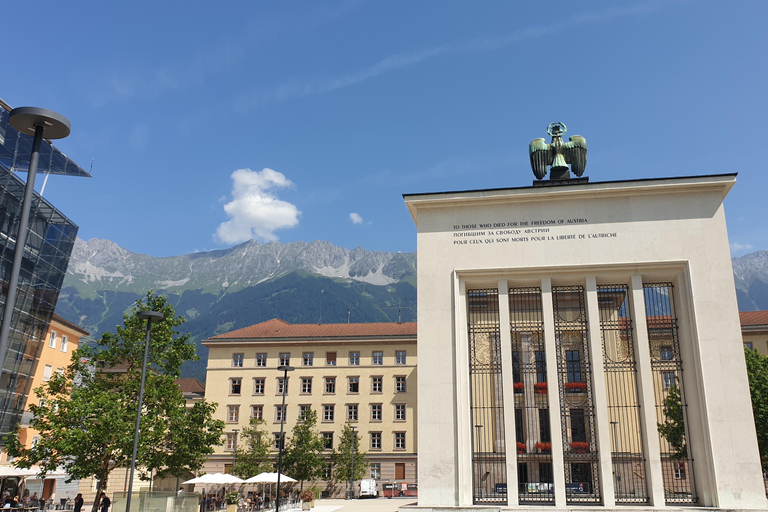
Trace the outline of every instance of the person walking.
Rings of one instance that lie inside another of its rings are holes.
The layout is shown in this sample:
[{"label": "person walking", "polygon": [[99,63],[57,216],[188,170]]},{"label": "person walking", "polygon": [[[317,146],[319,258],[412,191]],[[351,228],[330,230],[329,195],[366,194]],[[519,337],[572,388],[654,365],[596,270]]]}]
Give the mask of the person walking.
[{"label": "person walking", "polygon": [[81,512],[81,510],[84,504],[84,500],[82,496],[82,493],[78,493],[74,501],[74,512]]},{"label": "person walking", "polygon": [[101,496],[100,507],[100,512],[108,512],[111,505],[111,501],[106,494],[107,493],[102,492]]}]

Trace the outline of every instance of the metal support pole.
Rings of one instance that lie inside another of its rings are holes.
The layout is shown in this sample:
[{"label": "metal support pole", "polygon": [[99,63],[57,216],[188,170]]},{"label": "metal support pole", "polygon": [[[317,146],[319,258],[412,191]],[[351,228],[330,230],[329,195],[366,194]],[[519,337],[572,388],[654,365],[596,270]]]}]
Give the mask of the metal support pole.
[{"label": "metal support pole", "polygon": [[350,448],[351,464],[350,478],[348,494],[347,499],[354,499],[354,459],[356,439],[356,426],[349,426],[352,431],[352,443]]},{"label": "metal support pole", "polygon": [[285,365],[278,367],[278,370],[284,372],[282,391],[282,400],[281,415],[280,430],[278,458],[278,466],[277,485],[275,501],[275,511],[279,512],[280,502],[280,483],[282,468],[282,456],[284,445],[284,437],[283,437],[285,418],[285,403],[287,388],[287,372],[295,369],[290,366]]},{"label": "metal support pole", "polygon": [[147,324],[145,340],[145,346],[138,404],[137,418],[136,423],[130,473],[129,480],[126,503],[126,512],[130,512],[134,474],[136,463],[137,454],[144,393],[149,351],[151,324],[153,320],[163,320],[162,313],[151,311],[142,311],[137,314],[139,318],[147,320]]}]

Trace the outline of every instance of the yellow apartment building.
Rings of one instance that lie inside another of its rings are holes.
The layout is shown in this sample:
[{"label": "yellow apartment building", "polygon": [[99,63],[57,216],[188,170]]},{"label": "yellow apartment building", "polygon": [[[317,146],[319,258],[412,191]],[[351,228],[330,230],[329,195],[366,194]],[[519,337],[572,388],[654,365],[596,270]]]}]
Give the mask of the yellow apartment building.
[{"label": "yellow apartment building", "polygon": [[[339,441],[345,423],[355,427],[362,451],[371,463],[367,476],[383,483],[414,484],[417,478],[416,413],[416,323],[307,324],[291,324],[278,319],[265,322],[207,339],[202,343],[209,349],[205,398],[218,404],[217,417],[227,422],[225,443],[211,457],[204,471],[209,473],[230,471],[238,433],[254,418],[265,419],[267,431],[273,434],[276,452],[279,438],[284,373],[276,369],[283,364],[296,368],[288,374],[284,415],[286,437],[289,443],[292,429],[303,410],[310,408],[318,412],[318,429],[322,434],[329,457]],[[336,494],[343,493],[343,486],[327,490]]]},{"label": "yellow apartment building", "polygon": [[746,347],[755,349],[763,355],[768,355],[768,311],[753,311],[751,312],[740,312],[740,318],[743,342]]}]

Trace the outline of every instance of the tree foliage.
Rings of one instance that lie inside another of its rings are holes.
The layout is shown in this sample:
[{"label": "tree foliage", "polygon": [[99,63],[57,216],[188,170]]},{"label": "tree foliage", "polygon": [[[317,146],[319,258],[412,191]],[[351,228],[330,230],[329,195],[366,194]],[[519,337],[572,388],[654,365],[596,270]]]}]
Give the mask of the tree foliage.
[{"label": "tree foliage", "polygon": [[768,470],[768,357],[762,355],[753,349],[745,348],[745,355],[752,405],[758,444],[762,466],[764,470]]},{"label": "tree foliage", "polygon": [[670,445],[674,451],[670,458],[677,459],[683,459],[687,458],[687,448],[685,436],[684,413],[682,404],[680,388],[676,385],[672,385],[668,390],[668,394],[664,401],[664,407],[665,419],[664,423],[658,424],[658,430],[661,435]]},{"label": "tree foliage", "polygon": [[360,437],[345,423],[340,440],[332,456],[333,462],[332,479],[339,482],[344,481],[348,482],[352,471],[353,460],[354,462],[354,471],[353,480],[359,480],[365,477],[369,463],[366,457],[359,450]]},{"label": "tree foliage", "polygon": [[152,469],[159,475],[181,475],[183,471],[200,469],[215,445],[220,444],[224,423],[212,417],[216,405],[202,400],[188,408],[175,379],[179,377],[181,363],[196,357],[195,345],[189,342],[189,335],[175,330],[185,321],[163,297],[150,293],[124,316],[124,325],[116,327],[116,333],[104,332],[96,346],[81,345],[73,354],[69,365],[62,374],[56,374],[34,392],[41,402],[28,406],[34,417],[29,426],[39,432],[40,439],[31,449],[24,448],[19,441],[19,432],[13,432],[5,438],[9,454],[15,457],[14,464],[19,467],[40,466],[44,474],[63,466],[72,480],[94,477],[98,480],[97,497],[105,488],[113,468],[130,466],[145,345],[146,321],[136,316],[139,311],[149,310],[163,313],[164,319],[152,323],[137,463],[140,477],[148,479]]},{"label": "tree foliage", "polygon": [[243,479],[247,479],[260,473],[272,471],[271,449],[272,445],[269,434],[261,427],[265,424],[264,420],[252,418],[249,425],[243,429],[241,437],[242,445],[236,448],[235,459],[233,466],[233,474]]},{"label": "tree foliage", "polygon": [[301,491],[305,482],[321,476],[325,466],[325,462],[321,454],[324,448],[324,443],[322,437],[315,429],[317,422],[317,412],[310,409],[304,413],[304,418],[294,426],[283,456],[283,469],[284,473],[299,481]]}]

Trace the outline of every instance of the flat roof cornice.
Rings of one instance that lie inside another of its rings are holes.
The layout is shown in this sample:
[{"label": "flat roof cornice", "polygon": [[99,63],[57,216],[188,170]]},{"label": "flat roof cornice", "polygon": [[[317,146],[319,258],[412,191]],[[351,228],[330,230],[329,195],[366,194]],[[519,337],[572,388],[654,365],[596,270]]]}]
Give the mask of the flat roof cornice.
[{"label": "flat roof cornice", "polygon": [[681,177],[672,177],[570,184],[566,183],[548,186],[529,186],[523,187],[423,193],[417,194],[402,194],[407,206],[415,222],[417,221],[417,209],[422,208],[440,208],[473,205],[478,201],[489,203],[512,203],[572,199],[577,199],[581,197],[638,195],[643,194],[665,194],[715,190],[719,190],[723,199],[735,184],[737,173]]}]

